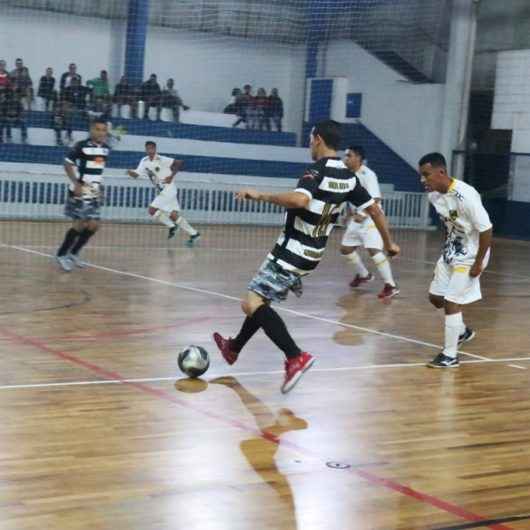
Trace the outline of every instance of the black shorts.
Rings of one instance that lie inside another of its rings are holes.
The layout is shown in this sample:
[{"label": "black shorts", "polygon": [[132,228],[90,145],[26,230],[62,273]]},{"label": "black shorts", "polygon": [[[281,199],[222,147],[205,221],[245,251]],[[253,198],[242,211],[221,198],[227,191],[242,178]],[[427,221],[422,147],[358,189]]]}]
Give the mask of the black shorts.
[{"label": "black shorts", "polygon": [[101,202],[97,199],[83,199],[69,194],[65,206],[64,215],[74,220],[99,220],[101,217]]}]

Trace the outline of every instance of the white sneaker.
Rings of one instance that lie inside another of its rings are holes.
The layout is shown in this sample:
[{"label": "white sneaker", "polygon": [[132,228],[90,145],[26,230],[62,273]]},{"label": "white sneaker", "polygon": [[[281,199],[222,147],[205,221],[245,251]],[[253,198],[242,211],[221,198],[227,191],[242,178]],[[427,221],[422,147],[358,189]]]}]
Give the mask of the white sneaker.
[{"label": "white sneaker", "polygon": [[69,261],[75,266],[79,268],[85,268],[87,267],[87,263],[80,259],[78,255],[73,254],[69,254],[68,257]]},{"label": "white sneaker", "polygon": [[73,268],[73,264],[69,258],[68,256],[56,256],[56,260],[64,272],[71,272]]}]

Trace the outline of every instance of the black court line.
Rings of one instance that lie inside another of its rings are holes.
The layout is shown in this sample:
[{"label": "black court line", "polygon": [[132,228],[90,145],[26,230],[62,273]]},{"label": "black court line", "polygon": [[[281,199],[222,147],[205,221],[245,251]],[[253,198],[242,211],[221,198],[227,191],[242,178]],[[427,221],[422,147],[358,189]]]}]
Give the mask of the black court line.
[{"label": "black court line", "polygon": [[80,288],[81,299],[63,304],[55,306],[46,307],[29,309],[16,311],[0,312],[0,317],[4,316],[22,314],[30,314],[38,312],[54,311],[59,310],[72,308],[84,305],[92,300],[92,296],[86,291]]},{"label": "black court line", "polygon": [[530,520],[530,514],[525,514],[523,515],[519,515],[509,516],[502,518],[492,519],[462,524],[437,528],[436,530],[464,530],[488,527],[499,524]]}]

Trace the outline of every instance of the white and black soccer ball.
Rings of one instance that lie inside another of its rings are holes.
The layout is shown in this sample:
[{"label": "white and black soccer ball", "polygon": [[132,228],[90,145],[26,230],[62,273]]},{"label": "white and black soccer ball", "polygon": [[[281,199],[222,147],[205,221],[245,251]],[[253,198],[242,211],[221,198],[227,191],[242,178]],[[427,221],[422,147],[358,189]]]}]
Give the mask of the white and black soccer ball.
[{"label": "white and black soccer ball", "polygon": [[208,352],[200,346],[190,345],[178,354],[178,363],[180,370],[190,378],[195,378],[199,377],[205,373],[209,367],[210,361]]}]

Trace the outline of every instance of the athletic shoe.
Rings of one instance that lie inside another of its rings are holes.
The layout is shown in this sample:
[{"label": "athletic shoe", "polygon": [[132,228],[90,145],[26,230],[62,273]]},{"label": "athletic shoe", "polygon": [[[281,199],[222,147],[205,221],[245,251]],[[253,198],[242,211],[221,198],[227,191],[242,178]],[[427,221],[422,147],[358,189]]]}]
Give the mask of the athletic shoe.
[{"label": "athletic shoe", "polygon": [[79,268],[86,268],[87,266],[86,262],[80,259],[78,255],[73,254],[69,254],[67,257],[71,263]]},{"label": "athletic shoe", "polygon": [[170,228],[168,232],[168,236],[167,238],[168,240],[174,238],[178,229],[178,226],[174,226]]},{"label": "athletic shoe", "polygon": [[189,240],[186,243],[187,246],[191,248],[192,247],[193,247],[196,241],[198,241],[201,236],[201,234],[197,232],[195,235],[190,236]]},{"label": "athletic shoe", "polygon": [[430,362],[426,366],[433,368],[455,368],[459,367],[459,362],[458,358],[453,358],[448,356],[441,352]]},{"label": "athletic shoe", "polygon": [[224,339],[219,333],[215,332],[213,335],[213,338],[222,355],[225,360],[229,365],[233,365],[237,361],[239,353],[236,353],[232,348],[232,338]]},{"label": "athletic shoe", "polygon": [[383,290],[378,294],[378,298],[383,299],[389,299],[399,294],[401,292],[400,291],[397,285],[393,286],[389,284],[385,284]]},{"label": "athletic shoe", "polygon": [[466,328],[465,332],[461,335],[459,337],[458,341],[458,345],[468,342],[474,339],[476,335],[476,332],[470,328],[466,327]]},{"label": "athletic shoe", "polygon": [[374,277],[370,272],[367,277],[363,277],[358,274],[355,277],[350,283],[350,287],[355,288],[359,287],[361,284],[373,281]]},{"label": "athletic shoe", "polygon": [[316,359],[308,353],[302,352],[300,355],[294,358],[286,360],[285,365],[285,379],[280,391],[285,394],[292,390],[300,380],[304,373],[312,367]]},{"label": "athletic shoe", "polygon": [[73,268],[73,264],[70,260],[68,256],[56,256],[56,260],[64,272],[71,272]]}]

